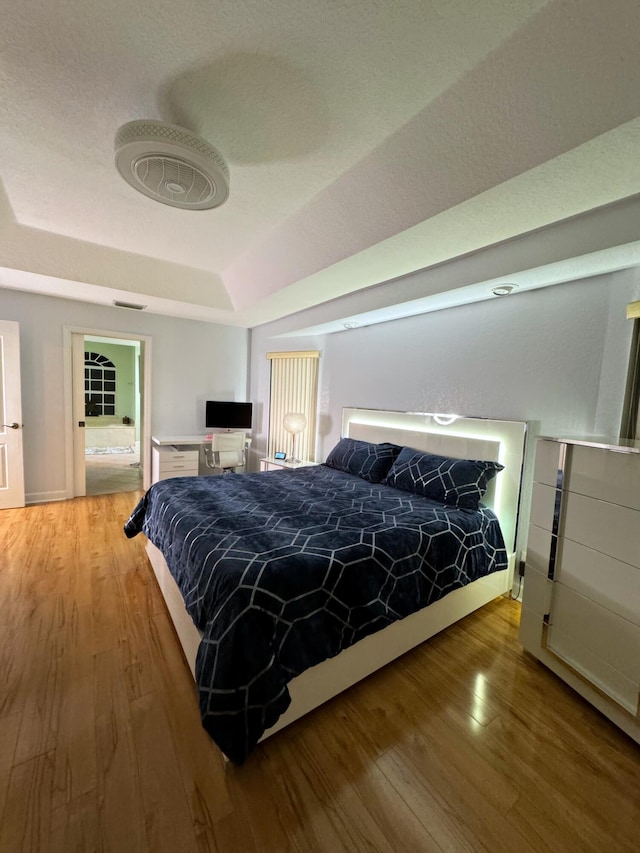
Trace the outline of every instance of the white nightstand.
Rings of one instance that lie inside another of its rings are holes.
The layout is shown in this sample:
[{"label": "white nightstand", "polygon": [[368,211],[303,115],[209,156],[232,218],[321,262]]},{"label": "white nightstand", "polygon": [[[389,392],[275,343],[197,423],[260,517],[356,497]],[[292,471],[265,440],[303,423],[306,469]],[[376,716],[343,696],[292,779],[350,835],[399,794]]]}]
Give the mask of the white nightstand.
[{"label": "white nightstand", "polygon": [[304,467],[315,466],[321,463],[319,463],[307,460],[302,460],[299,462],[292,462],[288,460],[278,460],[272,457],[259,459],[260,471],[279,470],[291,470]]}]

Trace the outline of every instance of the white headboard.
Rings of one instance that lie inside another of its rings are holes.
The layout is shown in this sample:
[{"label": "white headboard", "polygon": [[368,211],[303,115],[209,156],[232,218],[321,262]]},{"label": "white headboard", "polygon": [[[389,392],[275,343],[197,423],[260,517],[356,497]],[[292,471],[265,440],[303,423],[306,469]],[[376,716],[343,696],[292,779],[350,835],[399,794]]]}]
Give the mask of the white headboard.
[{"label": "white headboard", "polygon": [[463,417],[423,413],[407,413],[369,409],[343,408],[342,436],[378,443],[386,441],[432,453],[460,458],[497,461],[505,466],[493,481],[485,497],[485,503],[492,507],[499,519],[508,552],[511,556],[515,550],[524,450],[527,427],[525,422]]}]

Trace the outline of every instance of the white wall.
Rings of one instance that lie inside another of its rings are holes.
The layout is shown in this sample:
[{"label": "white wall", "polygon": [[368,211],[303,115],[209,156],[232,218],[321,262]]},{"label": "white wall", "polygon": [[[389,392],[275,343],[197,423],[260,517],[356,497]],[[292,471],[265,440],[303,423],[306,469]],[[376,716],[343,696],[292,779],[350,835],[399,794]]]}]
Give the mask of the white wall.
[{"label": "white wall", "polygon": [[148,314],[3,289],[0,289],[0,319],[19,321],[21,334],[21,359],[26,493],[28,502],[65,498],[65,417],[63,343],[63,326],[73,326],[105,332],[121,332],[132,336],[143,335],[152,337],[152,416],[151,431],[157,433],[204,434],[204,400],[208,397],[245,400],[247,393],[248,332],[242,329]]},{"label": "white wall", "polygon": [[[625,316],[625,304],[640,297],[640,271],[635,269],[528,292],[317,338],[273,338],[286,332],[287,320],[253,329],[251,343],[251,397],[265,402],[263,422],[255,429],[256,452],[265,451],[269,378],[266,351],[317,348],[321,351],[320,368],[318,458],[323,460],[340,435],[342,407],[348,406],[446,413],[530,421],[532,434],[616,435],[620,424],[632,326]],[[313,325],[313,310],[298,319],[300,327]],[[529,444],[526,485],[529,489],[533,441]],[[524,498],[523,517],[528,517],[528,495]]]}]

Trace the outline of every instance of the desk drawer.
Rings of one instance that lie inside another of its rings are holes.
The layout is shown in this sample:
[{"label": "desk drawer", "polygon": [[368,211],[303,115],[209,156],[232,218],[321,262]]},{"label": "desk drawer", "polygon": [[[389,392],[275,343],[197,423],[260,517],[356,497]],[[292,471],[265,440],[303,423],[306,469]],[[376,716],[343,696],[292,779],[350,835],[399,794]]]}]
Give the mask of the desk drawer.
[{"label": "desk drawer", "polygon": [[168,466],[174,463],[183,464],[197,465],[199,458],[199,450],[179,450],[172,447],[160,447],[155,450],[158,454],[159,462],[161,468]]},{"label": "desk drawer", "polygon": [[197,476],[199,472],[199,449],[190,449],[182,450],[172,446],[161,446],[152,448],[152,482],[172,477],[181,476]]},{"label": "desk drawer", "polygon": [[160,464],[158,473],[161,475],[165,473],[184,473],[184,475],[197,474],[199,469],[197,462],[183,462],[179,460],[174,460],[176,461],[162,463]]},{"label": "desk drawer", "polygon": [[199,472],[197,466],[195,467],[183,467],[181,468],[177,467],[173,469],[160,471],[157,477],[157,481],[163,480],[176,477],[198,476]]}]

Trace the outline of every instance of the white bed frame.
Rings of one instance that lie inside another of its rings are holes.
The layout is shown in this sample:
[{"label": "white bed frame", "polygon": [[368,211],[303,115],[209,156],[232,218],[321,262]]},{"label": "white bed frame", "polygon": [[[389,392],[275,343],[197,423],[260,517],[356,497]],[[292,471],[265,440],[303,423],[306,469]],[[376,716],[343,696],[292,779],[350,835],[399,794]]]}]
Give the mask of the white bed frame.
[{"label": "white bed frame", "polygon": [[[290,682],[291,705],[275,725],[265,732],[262,739],[273,734],[450,625],[496,598],[511,591],[516,557],[516,538],[526,424],[522,422],[360,409],[343,409],[342,435],[374,442],[388,441],[426,451],[459,458],[499,461],[505,466],[484,499],[499,517],[509,556],[508,568],[485,577],[454,591],[427,607],[362,640],[333,658],[314,666]],[[195,678],[195,659],[201,636],[185,609],[181,594],[168,569],[162,553],[149,541],[147,553],[164,597],[187,661]]]}]

